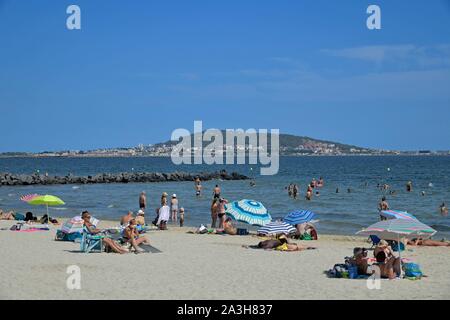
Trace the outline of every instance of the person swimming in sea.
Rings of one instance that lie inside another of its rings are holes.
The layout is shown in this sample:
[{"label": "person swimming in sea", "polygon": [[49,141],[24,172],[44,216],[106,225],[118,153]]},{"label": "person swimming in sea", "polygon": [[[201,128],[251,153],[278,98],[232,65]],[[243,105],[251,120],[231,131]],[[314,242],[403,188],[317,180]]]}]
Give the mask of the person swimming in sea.
[{"label": "person swimming in sea", "polygon": [[445,203],[443,202],[440,207],[440,212],[442,216],[448,216],[448,208],[447,208]]}]

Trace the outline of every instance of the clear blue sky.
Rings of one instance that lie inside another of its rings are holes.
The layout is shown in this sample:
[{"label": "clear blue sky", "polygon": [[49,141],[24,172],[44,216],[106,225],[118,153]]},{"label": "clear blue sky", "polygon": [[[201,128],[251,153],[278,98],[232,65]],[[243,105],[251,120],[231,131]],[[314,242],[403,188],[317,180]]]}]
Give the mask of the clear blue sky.
[{"label": "clear blue sky", "polygon": [[[450,2],[442,0],[420,1],[299,1],[224,0],[220,1],[113,1],[51,0],[29,1],[0,0],[0,151],[34,151],[124,146],[153,143],[168,140],[174,128],[192,129],[194,120],[203,120],[205,128],[279,128],[281,132],[309,136],[369,147],[396,149],[450,149]],[[382,30],[372,32],[366,28],[366,9],[369,4],[379,4],[382,11]],[[78,3],[82,12],[82,30],[66,30],[66,7]]]}]

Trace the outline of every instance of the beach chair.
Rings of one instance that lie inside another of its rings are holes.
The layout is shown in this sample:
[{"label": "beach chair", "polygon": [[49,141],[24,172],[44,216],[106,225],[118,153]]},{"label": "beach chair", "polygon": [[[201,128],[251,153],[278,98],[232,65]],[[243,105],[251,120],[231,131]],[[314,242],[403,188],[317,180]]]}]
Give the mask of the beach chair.
[{"label": "beach chair", "polygon": [[103,248],[103,240],[104,236],[102,235],[95,235],[91,234],[84,226],[80,246],[80,250],[85,253],[89,253],[95,251],[102,252]]},{"label": "beach chair", "polygon": [[370,236],[369,237],[369,238],[372,243],[372,248],[380,243],[381,239],[378,236],[372,235]]}]

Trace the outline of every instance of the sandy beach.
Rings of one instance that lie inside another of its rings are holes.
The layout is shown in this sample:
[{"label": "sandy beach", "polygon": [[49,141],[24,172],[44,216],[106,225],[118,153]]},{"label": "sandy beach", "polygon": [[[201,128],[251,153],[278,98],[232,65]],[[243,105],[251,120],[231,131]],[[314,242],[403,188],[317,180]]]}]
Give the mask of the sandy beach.
[{"label": "sandy beach", "polygon": [[[368,290],[365,280],[331,279],[323,273],[337,263],[342,263],[345,256],[351,255],[353,247],[368,245],[363,238],[325,235],[320,237],[319,241],[303,243],[315,246],[319,249],[300,252],[282,252],[247,249],[241,246],[259,243],[256,236],[199,235],[186,233],[193,228],[182,228],[170,226],[168,231],[151,231],[147,233],[153,246],[162,251],[158,253],[130,254],[121,255],[109,253],[79,253],[79,243],[53,241],[57,227],[52,226],[50,231],[26,233],[0,230],[0,252],[3,275],[0,279],[0,299],[7,299],[240,299],[443,299],[450,299],[450,279],[447,274],[450,261],[450,248],[408,248],[404,256],[420,264],[427,277],[417,281],[406,280],[382,281],[380,290]],[[71,290],[67,288],[67,266],[76,265],[81,269],[81,290]],[[101,221],[100,228],[115,226],[114,222]],[[0,221],[0,228],[7,228],[13,224],[9,221]]]}]

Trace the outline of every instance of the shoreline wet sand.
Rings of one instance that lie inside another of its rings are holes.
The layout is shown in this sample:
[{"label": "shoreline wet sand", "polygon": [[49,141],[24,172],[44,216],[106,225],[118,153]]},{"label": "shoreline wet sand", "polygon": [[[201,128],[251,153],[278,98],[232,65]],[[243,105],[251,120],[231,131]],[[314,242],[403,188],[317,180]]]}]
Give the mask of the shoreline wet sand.
[{"label": "shoreline wet sand", "polygon": [[[325,272],[337,263],[343,263],[345,256],[351,255],[354,247],[370,247],[365,238],[347,236],[319,235],[319,241],[300,241],[298,242],[318,249],[299,252],[283,252],[246,249],[241,245],[255,245],[261,240],[255,236],[233,236],[188,234],[193,228],[168,225],[169,231],[151,230],[146,234],[155,248],[160,249],[161,253],[126,254],[122,255],[107,253],[79,253],[79,243],[53,241],[57,226],[50,226],[51,230],[26,233],[1,230],[0,235],[3,275],[0,279],[0,299],[197,299],[230,299],[235,300],[258,299],[408,299],[450,299],[450,279],[447,274],[450,261],[449,248],[414,247],[407,250],[404,256],[420,264],[427,277],[416,281],[406,280],[381,280],[381,290],[368,290],[365,280],[333,279],[326,276]],[[69,290],[65,284],[69,275],[65,272],[72,264],[81,268],[81,290]],[[101,221],[99,228],[117,227],[117,222]],[[0,221],[0,228],[8,228],[14,221]]]}]

